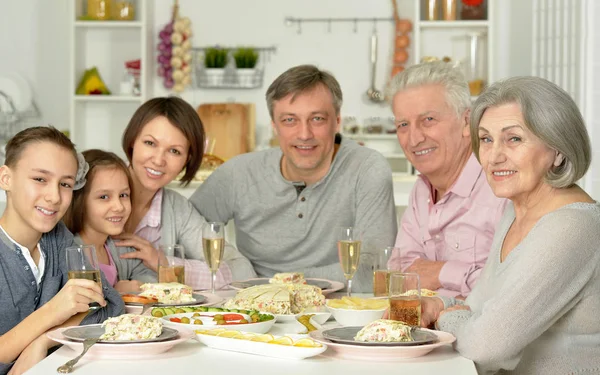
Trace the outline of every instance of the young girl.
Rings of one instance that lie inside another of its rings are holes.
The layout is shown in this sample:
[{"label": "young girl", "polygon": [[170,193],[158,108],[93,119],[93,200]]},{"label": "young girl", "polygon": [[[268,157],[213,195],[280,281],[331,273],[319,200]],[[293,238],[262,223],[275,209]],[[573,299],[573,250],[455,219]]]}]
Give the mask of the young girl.
[{"label": "young girl", "polygon": [[[124,306],[118,293],[103,280],[102,289],[92,280],[67,279],[68,271],[64,249],[74,244],[72,235],[60,221],[71,202],[73,190],[85,184],[85,162],[79,164],[74,145],[65,135],[51,127],[33,127],[20,132],[11,139],[6,146],[6,163],[0,167],[0,187],[6,192],[7,206],[0,220],[0,317],[0,374],[6,374],[14,364],[13,373],[22,373],[45,357],[49,348],[58,344],[45,338],[45,332],[58,326],[97,323],[123,312]],[[91,312],[88,305],[91,301],[98,303],[103,307]]]},{"label": "young girl", "polygon": [[[129,161],[133,182],[132,213],[126,227],[127,234],[118,237],[121,241],[117,242],[117,246],[130,246],[136,248],[137,252],[123,254],[121,258],[138,258],[143,260],[145,265],[153,270],[157,268],[158,254],[155,249],[161,244],[182,244],[185,250],[186,283],[196,289],[206,289],[210,287],[211,273],[205,262],[202,247],[202,230],[205,220],[184,196],[164,187],[185,171],[180,183],[186,185],[192,181],[201,163],[203,154],[204,132],[201,120],[190,104],[177,97],[159,97],[147,101],[135,112],[123,135],[122,145]],[[226,245],[223,260],[217,275],[217,287],[225,286],[233,280],[248,279],[256,275],[250,262],[231,245]]]},{"label": "young girl", "polygon": [[136,250],[125,247],[117,247],[111,237],[122,233],[124,226],[130,215],[131,209],[130,187],[132,183],[128,168],[124,162],[115,154],[96,149],[92,149],[82,153],[89,166],[86,185],[81,189],[73,193],[73,202],[65,216],[64,221],[70,231],[75,234],[76,243],[95,245],[97,255],[101,270],[109,283],[118,291],[122,293],[139,290],[141,284],[147,282],[156,282],[157,276],[155,272],[145,267],[140,259],[121,259],[119,255]]}]

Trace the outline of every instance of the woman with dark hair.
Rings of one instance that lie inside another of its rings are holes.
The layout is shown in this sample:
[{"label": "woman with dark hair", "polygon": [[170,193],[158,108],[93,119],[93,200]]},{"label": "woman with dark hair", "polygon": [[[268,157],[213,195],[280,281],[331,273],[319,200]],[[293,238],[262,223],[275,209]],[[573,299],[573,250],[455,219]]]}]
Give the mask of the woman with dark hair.
[{"label": "woman with dark hair", "polygon": [[[117,246],[130,246],[138,251],[120,255],[125,259],[140,258],[147,267],[153,270],[157,270],[158,256],[156,249],[161,244],[167,245],[176,244],[183,245],[185,250],[186,284],[196,289],[205,289],[210,287],[211,273],[205,262],[202,247],[202,227],[206,221],[189,202],[186,198],[165,186],[174,180],[180,173],[185,172],[180,182],[185,186],[192,181],[202,161],[205,135],[203,125],[196,111],[185,101],[176,97],[159,97],[147,101],[135,112],[123,135],[122,146],[129,161],[132,178],[132,212],[125,228],[126,233],[118,237]],[[232,245],[226,245],[223,261],[217,275],[216,288],[229,284],[232,280],[245,279],[256,276],[252,266]]]}]

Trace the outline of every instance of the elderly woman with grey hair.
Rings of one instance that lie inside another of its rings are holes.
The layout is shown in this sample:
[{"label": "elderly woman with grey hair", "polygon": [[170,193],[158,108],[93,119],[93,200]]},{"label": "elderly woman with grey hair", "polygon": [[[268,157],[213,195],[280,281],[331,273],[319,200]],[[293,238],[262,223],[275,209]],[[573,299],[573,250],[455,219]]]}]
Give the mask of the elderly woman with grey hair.
[{"label": "elderly woman with grey hair", "polygon": [[436,328],[452,333],[457,337],[456,348],[462,355],[473,360],[481,374],[572,374],[600,372],[600,326],[597,316],[600,304],[600,205],[574,183],[586,173],[591,161],[590,142],[583,119],[576,105],[566,92],[551,82],[538,77],[516,77],[494,84],[477,99],[471,113],[471,134],[472,144],[494,193],[511,201],[497,227],[488,260],[476,286],[464,302],[449,298],[426,298],[423,305],[423,326],[437,319]]}]

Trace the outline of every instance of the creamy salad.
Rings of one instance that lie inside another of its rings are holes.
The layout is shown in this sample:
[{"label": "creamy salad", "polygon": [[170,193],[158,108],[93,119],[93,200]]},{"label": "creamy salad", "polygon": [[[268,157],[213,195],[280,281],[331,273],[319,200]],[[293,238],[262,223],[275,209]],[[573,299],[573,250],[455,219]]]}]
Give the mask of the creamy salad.
[{"label": "creamy salad", "polygon": [[148,316],[144,316],[132,314],[126,314],[107,319],[101,326],[105,328],[105,332],[100,338],[101,340],[114,341],[127,341],[152,339],[161,335],[163,325],[160,319]]},{"label": "creamy salad", "polygon": [[383,319],[374,321],[362,328],[357,334],[354,339],[357,341],[368,342],[408,342],[413,341],[411,334],[411,327],[402,323],[403,322]]}]

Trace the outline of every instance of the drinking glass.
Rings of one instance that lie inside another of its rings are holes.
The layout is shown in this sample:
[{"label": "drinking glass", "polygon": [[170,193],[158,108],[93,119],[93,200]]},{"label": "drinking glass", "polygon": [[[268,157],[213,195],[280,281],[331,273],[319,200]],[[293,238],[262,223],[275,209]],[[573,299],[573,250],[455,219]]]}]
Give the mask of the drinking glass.
[{"label": "drinking glass", "polygon": [[174,282],[182,284],[185,284],[185,267],[183,261],[185,258],[185,250],[183,245],[173,244],[175,245],[160,245],[158,250],[159,254],[158,261],[158,279],[159,283],[167,283]]},{"label": "drinking glass", "polygon": [[388,262],[394,252],[399,252],[401,249],[394,247],[387,247],[380,250],[375,254],[374,270],[373,275],[373,293],[375,297],[388,296],[389,292],[389,281],[391,272],[388,266]]},{"label": "drinking glass", "polygon": [[404,322],[405,324],[413,326],[419,326],[421,319],[421,296],[419,275],[415,273],[392,272],[390,275],[389,287],[390,319]]},{"label": "drinking glass", "polygon": [[220,222],[209,222],[204,225],[202,233],[203,241],[203,248],[205,261],[211,272],[211,293],[215,294],[216,275],[223,257],[225,240],[224,239],[224,223]]},{"label": "drinking glass", "polygon": [[352,279],[358,267],[360,256],[360,252],[362,241],[362,236],[358,229],[353,227],[344,227],[339,230],[338,239],[338,256],[345,277],[347,281],[347,296],[351,296]]},{"label": "drinking glass", "polygon": [[[102,288],[101,272],[99,267],[99,263],[97,259],[96,250],[94,245],[77,245],[66,248],[66,257],[69,279],[85,279],[94,281]],[[88,305],[90,310],[95,310],[101,307],[97,302],[92,302]]]}]

